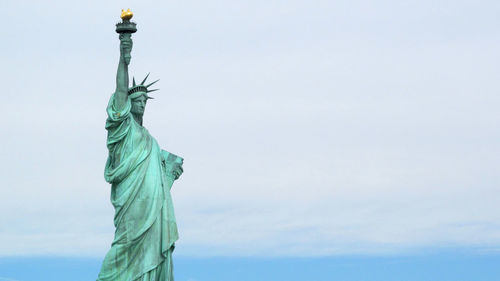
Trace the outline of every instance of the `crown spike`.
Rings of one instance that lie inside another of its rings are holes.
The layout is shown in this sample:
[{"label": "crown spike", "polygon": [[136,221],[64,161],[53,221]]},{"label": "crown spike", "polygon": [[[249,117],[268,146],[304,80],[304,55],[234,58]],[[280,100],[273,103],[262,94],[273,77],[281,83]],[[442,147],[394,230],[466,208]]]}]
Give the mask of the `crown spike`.
[{"label": "crown spike", "polygon": [[135,77],[133,77],[133,87],[135,87],[136,86]]},{"label": "crown spike", "polygon": [[149,72],[141,83],[140,85],[144,85],[144,84],[148,77],[150,73]]},{"label": "crown spike", "polygon": [[160,89],[155,89],[151,90],[147,90],[147,93],[153,92],[158,90]]},{"label": "crown spike", "polygon": [[146,87],[147,88],[159,81],[159,79],[151,83],[144,87]]}]

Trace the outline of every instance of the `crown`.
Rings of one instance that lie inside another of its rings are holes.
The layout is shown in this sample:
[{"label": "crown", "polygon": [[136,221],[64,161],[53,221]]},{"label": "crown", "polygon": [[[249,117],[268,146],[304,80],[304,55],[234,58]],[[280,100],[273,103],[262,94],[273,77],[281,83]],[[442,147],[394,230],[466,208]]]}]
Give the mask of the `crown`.
[{"label": "crown", "polygon": [[[149,72],[139,85],[136,85],[135,78],[133,78],[133,83],[132,87],[128,89],[128,94],[131,99],[135,98],[143,94],[145,94],[146,98],[151,99],[153,98],[147,95],[147,93],[159,90],[157,89],[149,90],[148,87],[149,87],[159,81],[160,80],[157,80],[147,85],[144,85],[149,75]],[[137,94],[137,93],[141,93],[142,94]]]}]

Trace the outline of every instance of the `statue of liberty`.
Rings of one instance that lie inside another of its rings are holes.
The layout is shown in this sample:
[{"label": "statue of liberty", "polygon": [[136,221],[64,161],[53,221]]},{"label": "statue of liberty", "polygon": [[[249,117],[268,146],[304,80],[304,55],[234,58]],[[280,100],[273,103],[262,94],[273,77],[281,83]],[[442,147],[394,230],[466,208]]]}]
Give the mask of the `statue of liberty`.
[{"label": "statue of liberty", "polygon": [[178,234],[170,190],[174,181],[182,174],[182,158],[161,149],[157,142],[143,125],[143,117],[147,101],[152,98],[147,94],[153,91],[148,88],[157,81],[146,85],[146,78],[138,85],[133,78],[133,86],[129,88],[128,66],[131,59],[132,42],[131,33],[136,31],[135,24],[129,21],[132,16],[130,11],[123,11],[122,16],[123,22],[116,25],[120,36],[120,56],[116,80],[116,90],[110,99],[107,109],[108,116],[105,127],[108,132],[107,143],[109,153],[105,168],[105,180],[111,184],[111,201],[115,209],[114,222],[116,229],[111,248],[105,257],[97,281],[173,281],[172,254]]}]

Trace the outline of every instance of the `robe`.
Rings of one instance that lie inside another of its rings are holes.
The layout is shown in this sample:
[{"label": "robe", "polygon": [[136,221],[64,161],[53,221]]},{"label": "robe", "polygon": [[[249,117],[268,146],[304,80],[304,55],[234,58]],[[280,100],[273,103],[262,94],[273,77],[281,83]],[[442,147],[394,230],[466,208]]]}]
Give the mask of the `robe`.
[{"label": "robe", "polygon": [[172,253],[178,234],[170,189],[176,177],[174,170],[182,164],[182,158],[161,149],[156,141],[145,128],[137,123],[130,112],[132,102],[128,99],[125,108],[119,111],[115,108],[113,94],[107,108],[108,117],[106,121],[106,128],[108,132],[107,143],[109,154],[105,168],[105,180],[111,184],[111,201],[115,211],[114,219],[115,235],[111,248],[105,257],[97,281],[173,281],[172,262]]}]

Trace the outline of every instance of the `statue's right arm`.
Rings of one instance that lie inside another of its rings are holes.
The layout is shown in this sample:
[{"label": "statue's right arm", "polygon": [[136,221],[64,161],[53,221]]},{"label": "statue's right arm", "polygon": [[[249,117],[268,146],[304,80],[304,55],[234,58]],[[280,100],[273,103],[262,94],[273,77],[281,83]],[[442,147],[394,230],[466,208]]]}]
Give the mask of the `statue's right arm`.
[{"label": "statue's right arm", "polygon": [[132,41],[129,34],[120,34],[120,58],[117,71],[116,80],[116,86],[114,104],[116,110],[120,111],[124,109],[127,102],[128,96],[128,86],[129,82],[128,69],[128,65],[130,61],[131,56],[130,55],[132,47]]}]

